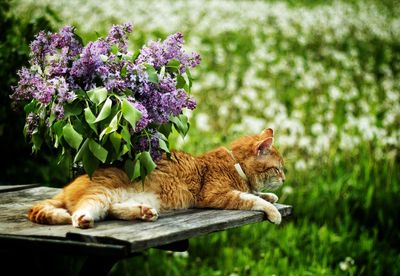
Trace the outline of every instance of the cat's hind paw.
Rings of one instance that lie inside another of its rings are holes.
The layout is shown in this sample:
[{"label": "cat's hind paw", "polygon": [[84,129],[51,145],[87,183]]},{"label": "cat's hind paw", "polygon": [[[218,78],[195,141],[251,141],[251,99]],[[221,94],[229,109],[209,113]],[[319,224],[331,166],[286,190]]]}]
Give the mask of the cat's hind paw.
[{"label": "cat's hind paw", "polygon": [[94,219],[90,216],[86,214],[78,213],[77,213],[72,216],[72,223],[74,227],[83,229],[92,228],[94,225]]},{"label": "cat's hind paw", "polygon": [[154,221],[158,219],[158,214],[157,210],[149,206],[141,205],[141,216],[140,218],[145,221]]}]

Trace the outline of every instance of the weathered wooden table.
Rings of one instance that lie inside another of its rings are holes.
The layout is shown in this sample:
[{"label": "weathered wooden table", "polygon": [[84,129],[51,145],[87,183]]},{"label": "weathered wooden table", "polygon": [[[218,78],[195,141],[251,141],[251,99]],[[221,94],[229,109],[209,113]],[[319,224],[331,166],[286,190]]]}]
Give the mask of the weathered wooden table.
[{"label": "weathered wooden table", "polygon": [[[36,224],[31,222],[27,219],[27,212],[33,203],[53,196],[60,191],[56,188],[42,187],[35,185],[19,185],[17,186],[0,186],[0,251],[7,256],[20,257],[27,256],[31,254],[64,255],[77,255],[88,256],[86,263],[82,266],[81,275],[89,273],[96,275],[106,275],[116,261],[136,254],[149,248],[156,248],[174,251],[184,251],[188,249],[188,239],[193,237],[240,226],[265,220],[264,213],[256,211],[194,209],[175,211],[170,213],[162,214],[156,222],[128,221],[111,220],[95,223],[95,227],[90,229],[78,229],[68,225],[57,225],[53,226]],[[275,204],[283,216],[291,215],[292,207],[287,205]]]}]

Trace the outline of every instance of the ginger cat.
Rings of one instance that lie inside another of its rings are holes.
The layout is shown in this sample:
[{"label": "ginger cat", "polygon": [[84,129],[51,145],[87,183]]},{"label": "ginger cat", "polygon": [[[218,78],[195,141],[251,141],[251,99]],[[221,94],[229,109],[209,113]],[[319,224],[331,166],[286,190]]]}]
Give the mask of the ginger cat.
[{"label": "ginger cat", "polygon": [[213,150],[199,157],[195,157],[183,152],[171,152],[171,159],[163,158],[153,172],[147,176],[143,186],[140,181],[134,182],[130,181],[124,171],[117,168],[98,169],[90,179],[88,175],[79,176],[53,198],[42,201],[33,206],[29,211],[28,217],[33,222],[45,224],[69,224],[81,228],[89,228],[94,226],[94,221],[98,221],[108,218],[127,220],[141,219],[147,221],[155,221],[158,217],[158,213],[169,209],[205,208],[251,210],[263,210],[270,221],[278,225],[281,221],[281,215],[274,205],[278,198],[275,194],[258,192],[264,188],[271,189],[279,188],[285,180],[282,157],[273,145],[273,130],[269,128],[257,135],[243,137],[231,143],[231,152],[223,147]]}]

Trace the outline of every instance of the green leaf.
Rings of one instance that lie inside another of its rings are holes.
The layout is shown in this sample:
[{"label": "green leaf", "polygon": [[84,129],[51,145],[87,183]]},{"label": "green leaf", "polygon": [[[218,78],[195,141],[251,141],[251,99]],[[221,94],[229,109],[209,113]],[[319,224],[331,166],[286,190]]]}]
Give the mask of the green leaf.
[{"label": "green leaf", "polygon": [[121,134],[122,138],[126,141],[124,142],[127,142],[129,146],[130,145],[131,137],[129,130],[127,125],[123,125],[122,128]]},{"label": "green leaf", "polygon": [[132,56],[131,59],[132,62],[135,62],[140,53],[140,50],[139,49],[135,50],[135,51]]},{"label": "green leaf", "polygon": [[76,116],[82,113],[82,108],[80,105],[79,101],[75,101],[69,104],[65,104],[64,107],[64,117],[67,118],[71,116]]},{"label": "green leaf", "polygon": [[127,144],[124,144],[120,153],[119,157],[117,158],[119,158],[129,152],[129,146],[128,148]]},{"label": "green leaf", "polygon": [[188,66],[185,67],[185,72],[188,78],[189,82],[189,86],[192,87],[192,83],[193,79],[191,73],[191,72]]},{"label": "green leaf", "polygon": [[93,124],[95,122],[96,118],[94,114],[92,112],[90,108],[91,107],[88,107],[84,109],[84,113],[85,119],[88,124]]},{"label": "green leaf", "polygon": [[186,84],[186,81],[182,75],[178,75],[177,78],[177,82],[176,87],[177,89],[184,88]]},{"label": "green leaf", "polygon": [[124,169],[127,174],[129,179],[132,180],[134,179],[134,175],[135,163],[133,160],[129,159],[128,158],[125,162],[124,167]]},{"label": "green leaf", "polygon": [[73,163],[76,163],[80,161],[81,159],[82,161],[83,155],[88,148],[88,146],[89,138],[87,138],[82,145],[78,151],[74,158]]},{"label": "green leaf", "polygon": [[[77,117],[72,117],[71,121],[70,121],[74,128],[78,133],[82,133],[86,134],[87,132],[86,124],[85,124],[81,121],[81,117],[79,116],[75,116]],[[84,135],[86,136],[88,135]]]},{"label": "green leaf", "polygon": [[51,127],[55,135],[55,140],[54,147],[57,148],[61,140],[63,133],[63,126],[65,125],[65,121],[58,121],[51,126]]},{"label": "green leaf", "polygon": [[88,98],[87,92],[81,89],[77,89],[79,90],[74,90],[74,92],[78,99],[85,100],[86,100],[87,96]]},{"label": "green leaf", "polygon": [[58,122],[54,123],[52,127],[57,136],[59,136],[59,138],[61,138],[63,133],[63,126],[67,123],[64,121],[56,121]]},{"label": "green leaf", "polygon": [[88,145],[90,150],[96,158],[100,160],[103,163],[105,163],[106,159],[107,159],[108,151],[103,147],[92,139],[89,139]]},{"label": "green leaf", "polygon": [[112,131],[116,131],[118,127],[120,119],[120,114],[122,113],[118,112],[117,112],[111,121],[109,125],[110,128],[111,126]]},{"label": "green leaf", "polygon": [[135,164],[133,178],[134,179],[138,178],[141,174],[141,165],[139,161],[137,160],[136,159]]},{"label": "green leaf", "polygon": [[125,77],[127,73],[127,65],[125,64],[122,68],[120,72],[120,74],[121,78],[125,78]]},{"label": "green leaf", "polygon": [[188,131],[190,126],[188,122],[188,118],[184,115],[182,114],[178,116],[171,116],[169,120],[174,124],[175,128],[182,137],[185,137]]},{"label": "green leaf", "polygon": [[172,73],[179,74],[180,65],[181,65],[179,61],[175,59],[171,60],[166,66],[166,69],[170,72]]},{"label": "green leaf", "polygon": [[37,100],[35,99],[33,99],[30,103],[25,105],[24,108],[24,110],[27,114],[34,111],[37,103]]},{"label": "green leaf", "polygon": [[56,115],[53,113],[51,113],[49,118],[48,125],[49,126],[51,126],[56,118]]},{"label": "green leaf", "polygon": [[96,123],[103,120],[107,118],[111,113],[112,100],[109,98],[107,98],[107,99],[102,107],[102,108],[99,114],[94,122],[95,123]]},{"label": "green leaf", "polygon": [[179,69],[180,65],[180,61],[176,59],[174,59],[170,60],[167,64],[166,67],[172,68],[176,68]]},{"label": "green leaf", "polygon": [[168,153],[170,152],[167,142],[162,139],[157,140],[159,141],[159,145],[160,149],[161,149]]},{"label": "green leaf", "polygon": [[116,132],[112,132],[109,137],[115,151],[118,157],[120,148],[122,136],[118,133]]},{"label": "green leaf", "polygon": [[115,44],[113,44],[110,49],[112,54],[117,55],[119,51],[119,50],[118,46]]},{"label": "green leaf", "polygon": [[154,67],[148,64],[145,64],[147,75],[148,73],[149,81],[156,84],[160,83],[159,82],[159,81],[158,77],[157,72]]},{"label": "green leaf", "polygon": [[43,140],[40,135],[37,132],[33,134],[31,140],[33,144],[32,148],[33,152],[37,152],[41,147],[42,143],[43,145]]},{"label": "green leaf", "polygon": [[172,131],[172,124],[173,123],[169,122],[167,123],[166,123],[160,126],[158,130],[159,132],[159,133],[163,134],[166,138],[169,137],[169,136]]},{"label": "green leaf", "polygon": [[96,117],[95,116],[92,112],[90,108],[88,107],[84,109],[84,113],[85,119],[88,124],[93,131],[97,134],[97,128],[95,124]]},{"label": "green leaf", "polygon": [[99,160],[93,156],[92,152],[87,150],[83,153],[82,160],[82,161],[84,169],[86,172],[90,177],[91,178],[93,174],[98,167],[99,163]]},{"label": "green leaf", "polygon": [[146,174],[147,175],[151,173],[157,166],[155,162],[153,160],[150,154],[150,152],[146,151],[145,151],[140,154],[140,160],[141,166],[145,168]]},{"label": "green leaf", "polygon": [[187,89],[184,90],[186,90],[190,93],[191,91],[193,78],[192,77],[191,72],[188,66],[185,67],[186,71],[185,70],[186,74],[186,75],[188,79],[188,85]]},{"label": "green leaf", "polygon": [[104,129],[100,135],[100,139],[102,139],[103,136],[107,134],[109,134],[116,131],[118,129],[119,119],[120,113],[118,112],[113,118],[108,126]]},{"label": "green leaf", "polygon": [[63,127],[63,136],[67,143],[73,148],[77,150],[78,150],[79,147],[83,139],[81,134],[76,131],[70,123],[69,123]]},{"label": "green leaf", "polygon": [[101,87],[97,88],[95,88],[87,92],[87,95],[91,101],[97,105],[99,105],[105,101],[107,97],[108,93],[106,89],[107,88]]},{"label": "green leaf", "polygon": [[123,99],[122,101],[121,110],[124,117],[130,124],[134,130],[136,127],[136,123],[140,120],[141,116],[142,115],[140,111],[135,108],[127,99]]}]

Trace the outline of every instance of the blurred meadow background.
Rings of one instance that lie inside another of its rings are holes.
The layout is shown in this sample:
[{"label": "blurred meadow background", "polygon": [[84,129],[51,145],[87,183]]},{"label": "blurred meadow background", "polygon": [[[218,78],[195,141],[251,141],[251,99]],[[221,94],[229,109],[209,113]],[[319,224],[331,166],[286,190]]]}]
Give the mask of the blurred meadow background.
[{"label": "blurred meadow background", "polygon": [[190,115],[191,129],[184,140],[174,135],[172,143],[175,148],[198,154],[229,142],[242,135],[257,133],[267,127],[274,127],[276,143],[286,160],[287,182],[277,192],[280,202],[294,206],[294,215],[278,227],[266,222],[192,239],[188,252],[177,253],[149,250],[144,255],[119,262],[109,275],[252,275],[400,275],[400,225],[398,217],[400,189],[400,3],[393,1],[200,1],[59,0],[15,0],[1,2],[0,86],[1,90],[0,131],[3,171],[0,184],[16,184],[38,182],[45,185],[62,187],[69,178],[68,170],[57,165],[51,153],[31,157],[29,146],[25,144],[22,133],[24,114],[12,111],[9,105],[10,86],[16,84],[16,70],[26,63],[29,43],[40,29],[56,30],[65,25],[74,25],[85,43],[105,34],[113,24],[133,22],[134,30],[130,37],[133,47],[138,48],[150,40],[164,39],[171,33],[182,32],[185,38],[185,50],[199,52],[202,57],[202,64],[193,71],[194,82],[193,93],[199,105]]}]

